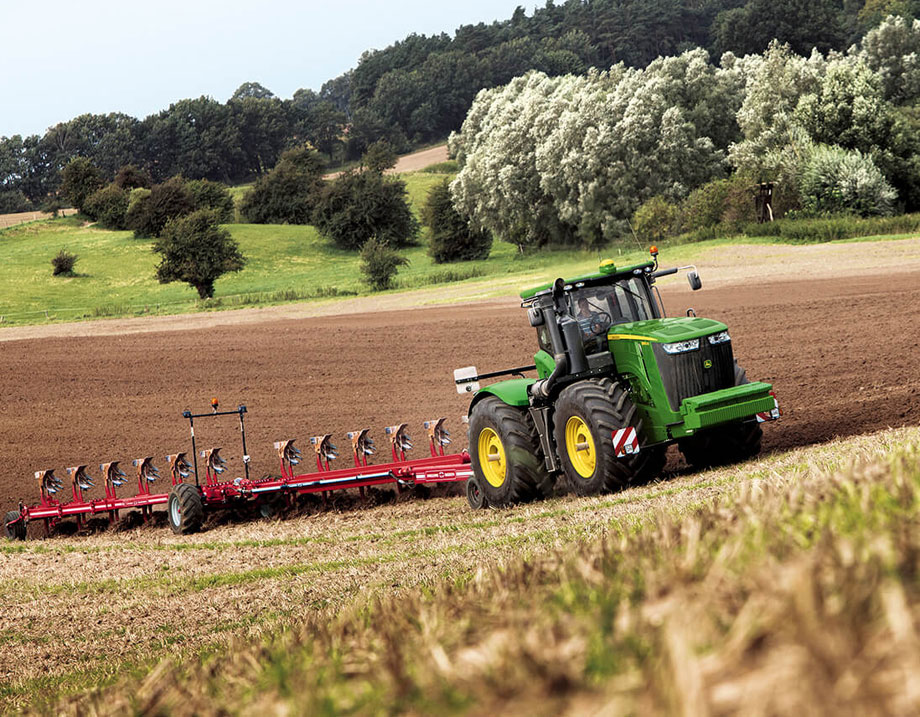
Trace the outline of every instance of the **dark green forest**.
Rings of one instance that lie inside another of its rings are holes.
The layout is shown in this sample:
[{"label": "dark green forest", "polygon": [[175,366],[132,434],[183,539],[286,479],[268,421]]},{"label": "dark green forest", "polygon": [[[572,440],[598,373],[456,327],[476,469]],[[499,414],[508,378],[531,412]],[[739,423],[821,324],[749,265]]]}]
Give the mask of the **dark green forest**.
[{"label": "dark green forest", "polygon": [[443,138],[459,127],[479,89],[499,86],[533,68],[554,75],[585,72],[589,67],[607,67],[619,62],[641,68],[660,55],[673,55],[692,47],[705,47],[715,60],[726,50],[739,54],[762,52],[774,37],[798,52],[844,50],[889,13],[915,17],[920,3],[911,0],[575,0],[561,4],[550,2],[528,15],[520,6],[507,21],[462,26],[452,35],[411,35],[384,49],[365,52],[354,69],[325,83],[319,91],[300,89],[289,99],[279,98],[258,83],[246,82],[224,104],[209,97],[179,100],[157,114],[140,119],[119,113],[82,115],[51,127],[44,135],[0,137],[0,212],[27,210],[47,202],[57,192],[61,170],[74,156],[86,157],[110,179],[125,164],[143,168],[158,182],[174,175],[232,183],[246,182],[271,170],[284,150],[308,141],[332,164],[360,157],[370,144],[383,138],[400,151]]}]

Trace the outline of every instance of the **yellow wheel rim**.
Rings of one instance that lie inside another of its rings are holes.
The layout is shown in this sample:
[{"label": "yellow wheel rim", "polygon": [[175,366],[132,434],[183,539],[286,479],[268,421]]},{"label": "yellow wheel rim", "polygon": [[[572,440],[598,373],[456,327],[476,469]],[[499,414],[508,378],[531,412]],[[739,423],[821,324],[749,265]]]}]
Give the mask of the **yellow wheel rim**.
[{"label": "yellow wheel rim", "polygon": [[565,428],[565,436],[567,453],[571,464],[580,476],[587,479],[593,476],[597,463],[597,456],[594,442],[589,428],[583,419],[577,416],[573,416],[568,419]]},{"label": "yellow wheel rim", "polygon": [[506,475],[506,462],[505,453],[499,436],[493,429],[486,427],[480,433],[478,439],[478,458],[480,467],[487,482],[494,487],[499,487],[504,483]]}]

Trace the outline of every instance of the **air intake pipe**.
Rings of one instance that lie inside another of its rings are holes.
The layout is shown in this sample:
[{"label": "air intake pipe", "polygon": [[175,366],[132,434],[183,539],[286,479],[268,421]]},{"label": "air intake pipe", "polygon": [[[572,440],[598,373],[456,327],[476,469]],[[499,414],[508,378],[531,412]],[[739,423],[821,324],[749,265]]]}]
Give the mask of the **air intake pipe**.
[{"label": "air intake pipe", "polygon": [[566,310],[564,294],[564,280],[560,278],[553,283],[553,305],[543,308],[547,328],[554,351],[555,368],[547,378],[535,382],[531,388],[531,394],[534,398],[547,399],[553,387],[561,376],[586,370],[587,364],[578,323],[569,317]]},{"label": "air intake pipe", "polygon": [[560,322],[561,332],[563,336],[569,361],[569,374],[580,374],[588,369],[587,360],[583,342],[583,333],[581,327],[577,321],[565,315]]}]

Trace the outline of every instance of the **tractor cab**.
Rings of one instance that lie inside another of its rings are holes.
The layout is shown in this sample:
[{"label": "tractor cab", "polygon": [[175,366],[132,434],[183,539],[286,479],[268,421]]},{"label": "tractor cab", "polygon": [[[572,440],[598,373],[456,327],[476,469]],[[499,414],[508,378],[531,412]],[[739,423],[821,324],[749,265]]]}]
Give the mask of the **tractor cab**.
[{"label": "tractor cab", "polygon": [[[563,312],[579,325],[586,354],[607,350],[607,333],[611,327],[621,324],[660,318],[664,315],[660,305],[651,289],[653,279],[649,279],[647,272],[641,271],[635,274],[629,273],[622,275],[604,275],[593,280],[578,281],[563,287],[564,292],[562,303]],[[538,343],[547,344],[546,332],[538,332]]]},{"label": "tractor cab", "polygon": [[521,292],[522,306],[527,307],[531,325],[537,329],[538,351],[535,357],[535,364],[541,380],[549,377],[563,356],[566,364],[563,383],[570,379],[610,370],[614,362],[608,336],[621,326],[663,319],[664,313],[660,298],[653,288],[657,276],[675,273],[676,269],[659,272],[655,261],[618,268],[612,260],[605,260],[600,266],[598,272],[566,280],[561,279]]}]

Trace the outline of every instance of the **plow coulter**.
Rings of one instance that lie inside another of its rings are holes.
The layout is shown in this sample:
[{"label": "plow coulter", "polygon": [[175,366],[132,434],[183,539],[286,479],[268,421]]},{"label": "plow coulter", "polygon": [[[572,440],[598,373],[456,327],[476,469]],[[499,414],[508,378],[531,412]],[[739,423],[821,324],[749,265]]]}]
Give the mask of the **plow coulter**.
[{"label": "plow coulter", "polygon": [[[25,540],[29,522],[41,521],[47,536],[64,519],[74,519],[79,529],[92,517],[106,516],[113,525],[124,511],[138,511],[146,523],[157,505],[165,505],[168,524],[177,535],[199,531],[207,515],[215,510],[248,507],[255,508],[264,517],[272,517],[280,506],[292,505],[299,495],[318,493],[325,498],[328,492],[357,488],[364,499],[366,487],[394,484],[399,492],[415,485],[467,481],[473,474],[468,453],[447,454],[444,448],[451,443],[443,418],[425,422],[430,456],[411,460],[406,453],[413,448],[405,423],[385,428],[389,446],[388,462],[371,464],[368,459],[377,452],[369,428],[346,433],[352,449],[353,465],[337,469],[332,463],[340,456],[331,434],[312,437],[309,443],[315,455],[315,469],[308,472],[297,472],[305,457],[291,438],[273,443],[279,459],[280,475],[254,479],[250,476],[244,420],[247,409],[242,405],[231,411],[220,411],[216,400],[212,400],[212,413],[194,414],[186,410],[182,415],[190,422],[191,454],[181,452],[165,456],[168,477],[163,479],[150,456],[133,460],[134,478],[129,477],[117,460],[99,465],[100,477],[95,477],[86,465],[66,468],[66,482],[51,469],[35,472],[41,500],[32,506],[20,502],[18,509],[7,512],[3,520],[7,538]],[[229,480],[224,474],[230,469],[218,446],[197,451],[194,420],[237,416],[242,444],[243,475]],[[117,495],[132,483],[136,494],[128,498]],[[94,498],[84,494],[101,491],[103,496]]]}]

